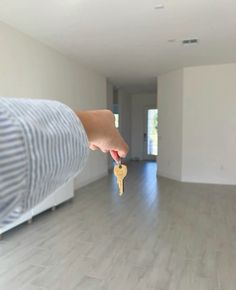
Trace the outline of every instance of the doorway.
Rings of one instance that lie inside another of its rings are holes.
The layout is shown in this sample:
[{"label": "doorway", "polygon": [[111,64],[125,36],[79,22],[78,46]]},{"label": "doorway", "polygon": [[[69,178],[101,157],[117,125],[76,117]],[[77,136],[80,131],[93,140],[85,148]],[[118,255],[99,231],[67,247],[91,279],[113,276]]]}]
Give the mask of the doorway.
[{"label": "doorway", "polygon": [[152,108],[148,107],[149,108],[145,108],[145,113],[144,136],[144,159],[147,160],[156,160],[157,154],[158,156],[158,111],[156,108]]}]

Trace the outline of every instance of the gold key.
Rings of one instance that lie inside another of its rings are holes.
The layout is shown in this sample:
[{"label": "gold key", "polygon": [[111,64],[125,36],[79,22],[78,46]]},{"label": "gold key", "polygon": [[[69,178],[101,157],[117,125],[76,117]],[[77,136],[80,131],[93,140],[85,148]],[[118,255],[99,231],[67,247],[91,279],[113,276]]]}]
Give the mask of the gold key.
[{"label": "gold key", "polygon": [[127,166],[122,164],[121,163],[120,161],[117,165],[115,165],[114,169],[114,173],[117,179],[117,183],[119,187],[119,195],[122,196],[124,192],[124,178],[126,177],[127,173]]}]

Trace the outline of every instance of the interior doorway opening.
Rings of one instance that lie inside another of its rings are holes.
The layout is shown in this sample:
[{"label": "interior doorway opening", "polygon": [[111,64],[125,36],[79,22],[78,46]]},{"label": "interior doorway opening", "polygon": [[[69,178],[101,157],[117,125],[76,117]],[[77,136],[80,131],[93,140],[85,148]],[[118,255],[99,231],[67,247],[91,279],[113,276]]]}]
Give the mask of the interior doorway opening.
[{"label": "interior doorway opening", "polygon": [[158,110],[154,108],[147,108],[146,111],[145,116],[146,114],[145,120],[146,126],[146,131],[144,134],[144,142],[145,154],[145,159],[156,159],[156,158],[158,154]]}]

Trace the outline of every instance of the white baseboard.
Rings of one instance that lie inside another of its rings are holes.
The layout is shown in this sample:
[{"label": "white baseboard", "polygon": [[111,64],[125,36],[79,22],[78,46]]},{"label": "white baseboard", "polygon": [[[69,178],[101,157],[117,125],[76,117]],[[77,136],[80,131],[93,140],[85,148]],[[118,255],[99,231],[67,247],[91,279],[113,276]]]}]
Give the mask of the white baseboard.
[{"label": "white baseboard", "polygon": [[91,183],[104,177],[108,175],[108,172],[107,171],[104,171],[100,172],[90,177],[89,178],[82,181],[77,182],[79,183],[77,187],[76,186],[75,190],[79,190],[78,189],[83,187]]},{"label": "white baseboard", "polygon": [[182,181],[180,177],[179,179],[179,176],[172,174],[160,171],[161,170],[157,170],[157,176],[163,177],[171,179],[178,181]]},{"label": "white baseboard", "polygon": [[228,179],[228,180],[224,179],[220,179],[214,178],[216,179],[211,178],[207,179],[208,178],[198,178],[190,176],[185,176],[180,178],[179,176],[171,174],[157,170],[157,176],[168,178],[174,180],[185,183],[205,184],[220,185],[236,185],[236,181]]},{"label": "white baseboard", "polygon": [[223,185],[231,185],[235,186],[236,185],[236,181],[234,180],[229,179],[211,178],[204,178],[200,177],[198,178],[190,176],[184,176],[182,179],[183,182],[188,183],[198,183],[202,184]]}]

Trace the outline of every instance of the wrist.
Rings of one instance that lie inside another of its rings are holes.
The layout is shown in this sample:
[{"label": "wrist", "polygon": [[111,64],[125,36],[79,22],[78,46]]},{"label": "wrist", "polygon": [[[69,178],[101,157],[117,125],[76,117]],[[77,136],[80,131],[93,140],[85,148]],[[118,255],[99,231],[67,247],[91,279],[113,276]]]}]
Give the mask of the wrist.
[{"label": "wrist", "polygon": [[79,118],[81,122],[82,123],[88,138],[89,143],[90,142],[93,142],[94,138],[95,138],[94,133],[95,135],[94,124],[95,120],[94,119],[94,115],[92,111],[85,111],[83,112],[77,112],[76,114]]}]

